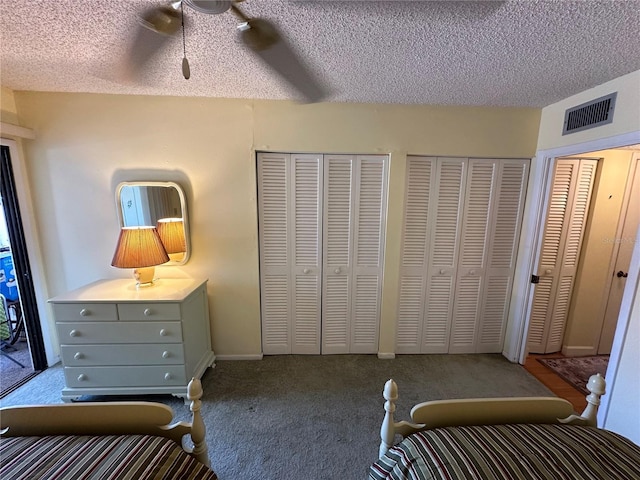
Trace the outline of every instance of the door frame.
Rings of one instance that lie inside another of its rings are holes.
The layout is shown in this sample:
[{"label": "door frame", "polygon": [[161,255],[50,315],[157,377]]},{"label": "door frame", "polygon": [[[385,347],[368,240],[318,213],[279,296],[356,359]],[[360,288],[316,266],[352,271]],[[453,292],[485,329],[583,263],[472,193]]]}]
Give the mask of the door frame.
[{"label": "door frame", "polygon": [[[556,158],[621,147],[640,143],[640,129],[632,132],[571,145],[538,151],[532,163],[517,265],[514,292],[519,292],[513,298],[503,355],[512,362],[524,364],[527,354],[526,343],[533,297],[533,286],[530,282],[531,275],[538,266],[545,218],[549,200],[551,179]],[[631,308],[621,308],[606,376],[610,385],[615,384],[622,347],[625,342],[631,317]],[[640,273],[634,277],[629,276],[625,289],[625,297],[631,297],[630,293],[636,289],[640,281]],[[605,419],[608,409],[610,395],[605,395],[602,400],[599,418]],[[635,246],[633,256],[640,257],[640,243]]]},{"label": "door frame", "polygon": [[48,295],[43,267],[43,262],[34,212],[31,191],[29,185],[26,167],[22,153],[22,148],[17,141],[0,137],[0,144],[9,148],[14,179],[17,191],[18,203],[20,207],[21,221],[24,232],[25,242],[30,262],[31,275],[36,298],[36,305],[40,318],[40,323],[44,344],[47,366],[51,366],[60,361],[57,345],[57,337],[49,313],[47,301]]}]

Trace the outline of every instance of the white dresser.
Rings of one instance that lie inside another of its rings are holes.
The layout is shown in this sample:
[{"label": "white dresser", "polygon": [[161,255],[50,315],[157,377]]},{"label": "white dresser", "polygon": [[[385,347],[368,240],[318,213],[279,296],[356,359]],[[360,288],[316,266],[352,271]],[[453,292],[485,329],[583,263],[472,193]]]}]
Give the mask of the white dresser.
[{"label": "white dresser", "polygon": [[52,305],[59,339],[66,385],[62,392],[63,401],[68,402],[83,395],[114,395],[169,394],[185,398],[187,385],[191,377],[200,378],[208,367],[213,366],[216,357],[211,347],[206,280],[186,279],[160,279],[154,286],[136,289],[134,280],[127,279],[101,280],[49,300]]}]

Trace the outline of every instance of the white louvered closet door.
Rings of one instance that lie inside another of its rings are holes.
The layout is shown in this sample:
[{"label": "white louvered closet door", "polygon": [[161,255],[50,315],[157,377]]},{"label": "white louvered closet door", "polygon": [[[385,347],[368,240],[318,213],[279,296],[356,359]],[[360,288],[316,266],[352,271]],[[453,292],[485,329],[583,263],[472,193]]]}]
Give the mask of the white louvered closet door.
[{"label": "white louvered closet door", "polygon": [[437,164],[436,174],[435,197],[430,198],[433,213],[430,231],[430,248],[427,269],[427,276],[421,353],[448,353],[449,347],[458,257],[458,248],[461,228],[462,206],[466,176],[467,159],[447,158],[440,158]]},{"label": "white louvered closet door", "polygon": [[403,232],[396,351],[400,353],[439,353],[500,352],[503,344],[528,175],[529,160],[512,160],[464,159],[409,156],[407,160],[407,184]]},{"label": "white louvered closet door", "polygon": [[484,286],[488,235],[489,217],[498,167],[498,162],[493,160],[471,160],[468,165],[468,174],[461,227],[459,259],[457,263],[453,315],[452,314],[450,341],[448,347],[448,353],[474,353],[476,346],[476,333],[478,321],[482,307],[481,299]]},{"label": "white louvered closet door", "polygon": [[324,200],[323,275],[322,354],[351,353],[377,353],[378,343],[384,229],[386,196],[387,156],[376,156],[324,155],[325,177]]},{"label": "white louvered closet door", "polygon": [[402,236],[398,316],[396,334],[396,353],[420,353],[422,344],[423,321],[425,308],[426,276],[429,246],[429,229],[432,214],[431,199],[435,194],[437,159],[433,157],[407,157],[405,207],[405,215]]},{"label": "white louvered closet door", "polygon": [[597,164],[597,160],[581,159],[558,159],[555,167],[538,271],[539,283],[535,286],[528,340],[528,348],[531,353],[549,353],[561,350],[564,333],[586,221]]},{"label": "white louvered closet door", "polygon": [[475,353],[497,353],[502,351],[508,315],[523,214],[530,160],[499,160],[498,165],[498,173],[493,202],[494,207],[490,218],[484,284],[481,303],[482,307],[477,325]]},{"label": "white louvered closet door", "polygon": [[321,236],[322,213],[320,200],[322,179],[321,155],[308,155],[259,153],[258,158],[259,210],[263,352],[267,354],[320,354]]}]

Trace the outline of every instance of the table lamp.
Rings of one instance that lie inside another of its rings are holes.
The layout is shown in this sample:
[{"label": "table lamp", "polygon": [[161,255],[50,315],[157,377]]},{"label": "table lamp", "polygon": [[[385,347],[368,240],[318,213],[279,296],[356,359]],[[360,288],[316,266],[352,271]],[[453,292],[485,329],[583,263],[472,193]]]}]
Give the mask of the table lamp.
[{"label": "table lamp", "polygon": [[168,262],[169,258],[155,227],[144,227],[122,227],[111,265],[120,268],[133,268],[137,287],[145,287],[153,285],[154,280],[155,266]]},{"label": "table lamp", "polygon": [[172,261],[181,261],[184,257],[186,250],[186,243],[183,219],[181,218],[163,218],[157,221],[156,228],[166,251]]}]

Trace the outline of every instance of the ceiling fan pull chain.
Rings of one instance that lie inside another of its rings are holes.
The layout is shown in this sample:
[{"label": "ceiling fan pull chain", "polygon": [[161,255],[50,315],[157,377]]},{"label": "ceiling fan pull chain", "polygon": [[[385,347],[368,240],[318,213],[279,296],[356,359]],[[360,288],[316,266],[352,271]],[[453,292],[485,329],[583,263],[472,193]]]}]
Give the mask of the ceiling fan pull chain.
[{"label": "ceiling fan pull chain", "polygon": [[180,6],[181,10],[181,22],[182,26],[183,46],[182,72],[185,79],[189,80],[190,76],[190,68],[188,60],[186,56],[186,40],[185,36],[184,17],[183,3],[181,2]]}]

